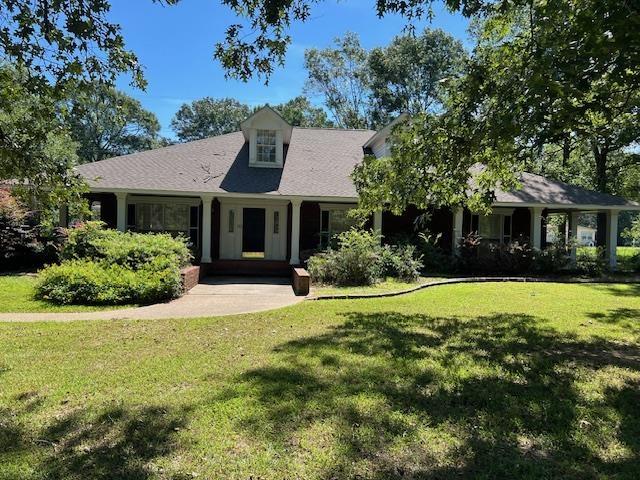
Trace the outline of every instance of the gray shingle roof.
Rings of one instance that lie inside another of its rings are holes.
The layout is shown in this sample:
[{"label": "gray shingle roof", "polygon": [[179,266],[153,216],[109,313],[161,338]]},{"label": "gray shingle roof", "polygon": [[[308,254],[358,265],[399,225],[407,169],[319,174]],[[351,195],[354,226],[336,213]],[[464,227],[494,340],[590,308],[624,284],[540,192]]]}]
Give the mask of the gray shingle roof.
[{"label": "gray shingle roof", "polygon": [[368,130],[354,130],[294,128],[283,169],[249,167],[248,148],[242,133],[238,132],[109,159],[79,166],[77,171],[86,178],[91,187],[102,189],[117,189],[179,191],[199,193],[264,193],[278,195],[344,197],[357,197],[356,191],[350,178],[354,166],[363,159],[363,145],[375,132]]},{"label": "gray shingle roof", "polygon": [[[120,190],[201,193],[259,193],[289,196],[357,198],[357,193],[350,177],[354,167],[363,159],[363,146],[376,132],[368,130],[351,130],[304,128],[293,128],[291,141],[286,152],[284,169],[249,167],[248,148],[242,132],[238,132],[109,159],[76,167],[78,172],[85,177],[92,188],[103,190]],[[550,205],[590,205],[630,207],[636,209],[639,205],[619,197],[600,193],[525,172],[521,177],[522,189],[511,192],[496,191],[496,202],[505,204],[518,203]]]},{"label": "gray shingle roof", "polygon": [[621,197],[602,193],[554,180],[538,175],[530,173],[522,173],[520,180],[522,185],[521,189],[509,192],[496,191],[496,203],[522,203],[556,205],[591,205],[615,207],[639,207],[637,203],[629,201]]}]

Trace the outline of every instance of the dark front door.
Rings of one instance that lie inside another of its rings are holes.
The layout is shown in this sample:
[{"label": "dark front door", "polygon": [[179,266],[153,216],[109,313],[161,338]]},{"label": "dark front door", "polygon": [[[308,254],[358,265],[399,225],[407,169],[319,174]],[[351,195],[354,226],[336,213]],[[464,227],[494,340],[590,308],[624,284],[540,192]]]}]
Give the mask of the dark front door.
[{"label": "dark front door", "polygon": [[243,208],[243,230],[242,247],[243,258],[264,258],[265,248],[265,209],[261,208]]}]

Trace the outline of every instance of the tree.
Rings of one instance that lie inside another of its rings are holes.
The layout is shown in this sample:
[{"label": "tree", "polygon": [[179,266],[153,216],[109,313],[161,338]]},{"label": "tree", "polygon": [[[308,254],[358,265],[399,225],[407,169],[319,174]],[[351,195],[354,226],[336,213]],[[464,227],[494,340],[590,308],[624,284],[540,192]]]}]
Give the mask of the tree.
[{"label": "tree", "polygon": [[[486,211],[497,187],[510,188],[517,185],[517,174],[548,148],[553,147],[567,155],[582,142],[590,146],[595,165],[596,187],[607,192],[613,172],[608,162],[612,153],[626,148],[639,139],[640,83],[640,5],[612,0],[563,0],[555,2],[514,2],[487,6],[484,20],[478,29],[478,44],[462,78],[448,82],[449,99],[444,114],[420,116],[400,130],[391,160],[367,160],[357,174],[357,182],[370,207],[378,200],[392,203],[395,210],[408,201],[454,204],[466,203]],[[399,194],[380,182],[400,186],[403,178],[411,185],[399,190]],[[406,168],[411,158],[415,163]]]},{"label": "tree", "polygon": [[339,127],[344,128],[366,128],[370,126],[369,79],[367,64],[368,54],[361,45],[358,36],[352,33],[347,33],[344,37],[336,39],[334,48],[318,49],[313,48],[305,51],[305,64],[308,74],[308,78],[305,87],[305,92],[312,95],[316,94],[321,96],[326,107]]},{"label": "tree", "polygon": [[629,241],[633,246],[640,244],[640,216],[637,216],[632,222],[630,227],[626,228],[622,233],[622,237]]},{"label": "tree", "polygon": [[70,112],[68,123],[72,137],[78,144],[79,163],[95,162],[110,157],[132,153],[153,148],[159,145],[160,141],[159,135],[160,125],[156,116],[143,108],[139,101],[104,84],[95,84],[91,90],[79,90],[70,101]]},{"label": "tree", "polygon": [[71,138],[68,131],[60,120],[58,104],[46,95],[35,95],[25,86],[29,81],[29,76],[25,71],[3,65],[0,69],[0,178],[10,181],[14,187],[14,193],[21,193],[30,200],[36,200],[45,207],[54,207],[66,203],[79,206],[80,195],[83,191],[83,182],[73,173],[72,168],[76,163],[76,145]]},{"label": "tree", "polygon": [[172,120],[171,125],[180,141],[184,142],[237,131],[241,122],[249,116],[251,111],[248,106],[230,98],[216,99],[208,97],[193,101],[191,104],[183,104]]},{"label": "tree", "polygon": [[461,76],[466,54],[461,42],[439,29],[434,30],[427,29],[419,36],[407,35],[395,37],[390,45],[373,49],[369,54],[368,65],[370,72],[372,96],[374,105],[374,119],[377,124],[385,124],[403,112],[414,114],[429,111],[438,111],[443,104],[446,91],[443,85],[448,78]]},{"label": "tree", "polygon": [[314,107],[306,97],[301,95],[290,100],[282,104],[272,107],[291,125],[301,127],[330,127],[334,124],[328,119],[326,111],[319,107]]},{"label": "tree", "polygon": [[[309,0],[288,1],[276,0],[257,1],[253,0],[222,0],[222,3],[228,5],[237,15],[246,20],[245,24],[237,22],[227,27],[224,41],[216,43],[214,56],[220,61],[230,77],[246,80],[255,75],[268,79],[273,71],[274,65],[283,65],[288,46],[293,42],[289,30],[293,22],[307,22],[311,17],[312,5],[321,2]],[[401,15],[409,21],[432,16],[433,12],[431,7],[435,0],[375,0],[372,4],[378,17],[382,18],[387,15]],[[453,11],[461,11],[464,16],[472,16],[496,3],[505,7],[515,4],[527,3],[531,0],[517,0],[513,2],[489,0],[444,0],[444,5]]]}]

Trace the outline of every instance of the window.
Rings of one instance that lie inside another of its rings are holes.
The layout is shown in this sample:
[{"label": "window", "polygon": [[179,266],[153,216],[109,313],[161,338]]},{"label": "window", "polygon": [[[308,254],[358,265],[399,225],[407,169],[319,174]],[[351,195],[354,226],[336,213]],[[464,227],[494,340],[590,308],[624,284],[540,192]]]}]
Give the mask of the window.
[{"label": "window", "polygon": [[356,225],[356,221],[348,216],[349,208],[340,206],[336,207],[321,207],[320,230],[320,248],[327,248],[330,244],[334,237],[338,234],[348,230],[352,227]]},{"label": "window", "polygon": [[228,217],[228,233],[234,233],[235,227],[235,211],[233,210],[229,210]]},{"label": "window", "polygon": [[194,246],[198,246],[199,230],[199,207],[183,203],[137,203],[128,205],[128,219],[131,229],[142,232],[166,232],[174,234],[182,234],[188,237],[190,241]]},{"label": "window", "polygon": [[480,237],[484,240],[491,243],[502,243],[506,244],[511,242],[512,238],[512,217],[511,213],[495,213],[488,215],[472,215],[471,227],[472,231],[477,232]]},{"label": "window", "polygon": [[280,212],[276,210],[274,213],[273,233],[275,234],[279,234],[280,230],[280,216],[279,214]]},{"label": "window", "polygon": [[276,131],[272,130],[257,130],[256,151],[256,162],[265,163],[276,163]]}]

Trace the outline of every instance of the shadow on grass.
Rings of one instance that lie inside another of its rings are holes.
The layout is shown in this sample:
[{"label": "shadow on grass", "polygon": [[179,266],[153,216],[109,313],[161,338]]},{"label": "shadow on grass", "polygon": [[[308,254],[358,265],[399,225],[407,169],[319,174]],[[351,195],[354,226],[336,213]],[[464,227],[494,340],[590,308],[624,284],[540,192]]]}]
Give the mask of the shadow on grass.
[{"label": "shadow on grass", "polygon": [[156,478],[156,473],[149,470],[149,462],[156,458],[170,454],[176,446],[175,434],[185,425],[185,412],[178,412],[158,407],[149,407],[130,409],[119,407],[108,408],[97,415],[90,415],[88,410],[80,408],[55,417],[54,421],[37,434],[30,432],[16,420],[21,415],[37,408],[42,400],[34,392],[16,397],[15,402],[19,407],[12,411],[0,411],[1,418],[15,419],[10,423],[0,422],[0,452],[13,453],[30,451],[38,456],[33,467],[36,478],[57,479],[85,478],[98,479],[139,479]]},{"label": "shadow on grass", "polygon": [[611,309],[606,312],[593,312],[588,315],[592,319],[609,324],[613,324],[626,329],[633,333],[640,333],[640,309],[630,308],[617,308],[615,309]]},{"label": "shadow on grass", "polygon": [[[390,313],[347,313],[344,323],[325,334],[289,342],[276,347],[276,365],[252,370],[238,378],[238,386],[220,394],[217,402],[242,397],[252,406],[238,423],[247,435],[290,450],[306,440],[332,458],[331,467],[323,468],[320,478],[597,478],[601,477],[636,478],[640,462],[639,384],[631,379],[603,387],[584,385],[599,369],[629,368],[631,376],[640,372],[640,351],[637,347],[598,340],[587,342],[539,327],[535,318],[525,315],[494,315],[468,320]],[[597,390],[596,400],[586,398],[584,388]],[[319,424],[325,425],[324,437],[313,433]]]}]

